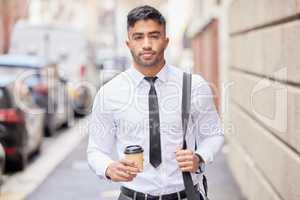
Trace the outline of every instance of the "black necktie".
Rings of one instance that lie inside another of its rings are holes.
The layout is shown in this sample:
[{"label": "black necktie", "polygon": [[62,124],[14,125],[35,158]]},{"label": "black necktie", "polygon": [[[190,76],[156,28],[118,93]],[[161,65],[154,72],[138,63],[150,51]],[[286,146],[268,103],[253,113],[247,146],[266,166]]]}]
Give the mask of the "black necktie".
[{"label": "black necktie", "polygon": [[161,156],[161,150],[160,133],[160,129],[159,110],[158,101],[156,91],[154,85],[154,83],[157,78],[158,77],[145,77],[145,81],[146,79],[150,84],[151,85],[148,97],[149,101],[149,118],[150,138],[150,153],[149,151],[150,162],[152,166],[156,168],[160,165],[162,161]]}]

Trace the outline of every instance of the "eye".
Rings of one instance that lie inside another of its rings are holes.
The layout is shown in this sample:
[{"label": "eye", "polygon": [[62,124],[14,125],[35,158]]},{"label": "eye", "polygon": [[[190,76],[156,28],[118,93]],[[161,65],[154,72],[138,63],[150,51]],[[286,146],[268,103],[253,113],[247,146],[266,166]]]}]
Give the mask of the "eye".
[{"label": "eye", "polygon": [[151,37],[149,38],[155,39],[159,39],[159,35],[158,34],[154,34],[149,36]]},{"label": "eye", "polygon": [[136,36],[135,37],[134,35],[133,40],[140,40],[144,37],[140,35]]}]

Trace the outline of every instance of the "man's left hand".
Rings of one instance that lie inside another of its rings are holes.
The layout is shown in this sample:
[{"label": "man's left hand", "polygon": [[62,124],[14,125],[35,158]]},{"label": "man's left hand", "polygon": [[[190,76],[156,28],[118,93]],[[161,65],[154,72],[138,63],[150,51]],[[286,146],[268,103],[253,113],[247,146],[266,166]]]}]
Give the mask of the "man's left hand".
[{"label": "man's left hand", "polygon": [[183,172],[189,172],[194,173],[199,169],[200,161],[198,156],[191,150],[187,149],[185,150],[181,149],[177,149],[176,152],[176,159],[178,164],[180,168]]}]

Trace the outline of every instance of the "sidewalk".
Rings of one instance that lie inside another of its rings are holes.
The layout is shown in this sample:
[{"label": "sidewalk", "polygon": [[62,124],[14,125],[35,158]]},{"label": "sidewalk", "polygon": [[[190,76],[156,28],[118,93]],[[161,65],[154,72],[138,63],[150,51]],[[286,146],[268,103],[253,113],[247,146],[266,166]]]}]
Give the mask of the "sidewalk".
[{"label": "sidewalk", "polygon": [[[86,151],[87,139],[85,139],[50,175],[33,193],[26,198],[26,200],[80,200],[84,199],[89,200],[113,200],[117,199],[119,192],[119,185],[115,183],[108,183],[100,180],[91,172],[86,163]],[[224,155],[220,154],[212,165],[210,165],[207,171],[207,175],[209,184],[209,191],[210,199],[215,200],[243,200],[239,190],[232,177],[225,162]]]},{"label": "sidewalk", "polygon": [[[208,166],[207,171],[207,175],[209,191],[209,198],[213,200],[244,200],[246,199],[242,197],[242,195],[238,186],[233,178],[231,173],[226,162],[225,156],[223,152],[225,151],[223,151],[216,157],[214,162],[210,165]],[[225,147],[222,149],[226,149],[226,145]]]}]

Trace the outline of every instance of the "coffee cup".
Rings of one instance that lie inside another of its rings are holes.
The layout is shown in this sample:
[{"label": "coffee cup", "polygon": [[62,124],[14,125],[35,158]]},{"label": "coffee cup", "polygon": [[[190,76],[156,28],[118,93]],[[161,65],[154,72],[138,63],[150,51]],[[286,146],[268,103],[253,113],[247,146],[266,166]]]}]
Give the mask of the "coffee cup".
[{"label": "coffee cup", "polygon": [[144,170],[143,169],[143,165],[144,159],[143,153],[144,151],[142,147],[138,145],[131,145],[126,147],[124,152],[125,156],[125,158],[129,160],[134,161],[136,162],[140,171]]}]

